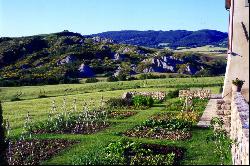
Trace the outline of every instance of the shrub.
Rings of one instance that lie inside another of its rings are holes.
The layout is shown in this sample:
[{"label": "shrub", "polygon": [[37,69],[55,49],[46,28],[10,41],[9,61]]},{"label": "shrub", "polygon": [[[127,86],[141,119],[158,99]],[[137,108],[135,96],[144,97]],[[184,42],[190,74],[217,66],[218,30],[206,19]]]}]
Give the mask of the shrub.
[{"label": "shrub", "polygon": [[107,78],[107,82],[117,82],[118,80],[119,79],[114,76],[110,76]]},{"label": "shrub", "polygon": [[166,97],[167,99],[176,98],[179,96],[179,89],[175,89],[177,90],[170,91],[168,92]]},{"label": "shrub", "polygon": [[167,76],[165,75],[155,75],[150,73],[148,74],[143,74],[139,75],[139,79],[141,80],[150,79],[160,79],[167,78]]},{"label": "shrub", "polygon": [[19,91],[13,96],[12,96],[10,100],[13,101],[20,101],[21,99],[20,98],[22,94],[22,93],[23,92]]},{"label": "shrub", "polygon": [[117,75],[117,79],[120,81],[126,81],[127,79],[127,75],[122,73],[120,73]]},{"label": "shrub", "polygon": [[95,83],[99,81],[97,78],[87,78],[85,82],[86,83]]},{"label": "shrub", "polygon": [[130,81],[135,80],[139,80],[135,77],[130,77],[126,80]]},{"label": "shrub", "polygon": [[4,124],[3,122],[3,118],[2,114],[3,112],[1,104],[1,100],[0,103],[0,153],[1,151],[0,156],[0,165],[8,165],[7,159],[6,156],[7,145],[5,135],[5,130],[3,124]]},{"label": "shrub", "polygon": [[46,94],[45,90],[42,91],[41,88],[38,96],[38,98],[46,98],[47,97]]},{"label": "shrub", "polygon": [[152,107],[154,103],[154,101],[152,97],[151,96],[147,96],[137,95],[138,96],[134,96],[132,99],[132,103],[135,107],[139,108],[137,107],[141,107],[145,106],[148,107]]},{"label": "shrub", "polygon": [[18,97],[14,96],[9,100],[12,101],[19,101],[22,100]]},{"label": "shrub", "polygon": [[131,102],[128,100],[127,100],[120,98],[112,98],[110,99],[109,99],[106,103],[109,109],[110,108],[122,108],[131,106]]}]

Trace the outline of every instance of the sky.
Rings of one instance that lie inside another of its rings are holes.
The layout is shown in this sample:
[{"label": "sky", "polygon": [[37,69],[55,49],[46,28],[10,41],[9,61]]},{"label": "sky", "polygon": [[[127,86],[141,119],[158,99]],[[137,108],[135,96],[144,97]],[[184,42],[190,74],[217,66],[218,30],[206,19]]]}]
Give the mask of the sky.
[{"label": "sky", "polygon": [[0,36],[11,37],[26,36],[59,32],[65,30],[81,33],[83,35],[93,34],[108,31],[131,30],[189,30],[193,31],[203,29],[209,29],[227,32],[228,28],[228,12],[225,8],[225,0],[0,0]]}]

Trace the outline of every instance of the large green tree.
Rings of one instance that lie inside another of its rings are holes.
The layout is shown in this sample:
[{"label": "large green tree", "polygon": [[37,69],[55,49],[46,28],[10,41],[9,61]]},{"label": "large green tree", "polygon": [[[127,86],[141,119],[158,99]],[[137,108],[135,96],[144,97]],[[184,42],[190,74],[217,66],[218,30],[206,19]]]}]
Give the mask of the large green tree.
[{"label": "large green tree", "polygon": [[2,116],[3,112],[1,102],[0,100],[0,165],[8,165],[8,163],[6,159],[7,159],[6,157],[6,153],[7,145],[5,135],[5,130],[3,126],[3,114]]}]

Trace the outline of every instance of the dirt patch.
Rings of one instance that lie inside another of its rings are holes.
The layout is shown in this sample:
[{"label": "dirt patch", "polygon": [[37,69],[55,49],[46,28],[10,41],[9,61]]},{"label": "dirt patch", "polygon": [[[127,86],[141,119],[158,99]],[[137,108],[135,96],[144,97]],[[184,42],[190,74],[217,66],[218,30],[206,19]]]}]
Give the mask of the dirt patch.
[{"label": "dirt patch", "polygon": [[56,139],[46,140],[39,140],[33,139],[35,140],[15,141],[11,141],[9,144],[9,148],[7,154],[9,165],[37,165],[43,161],[48,159],[55,155],[62,150],[75,144],[79,142],[75,141],[63,140]]}]

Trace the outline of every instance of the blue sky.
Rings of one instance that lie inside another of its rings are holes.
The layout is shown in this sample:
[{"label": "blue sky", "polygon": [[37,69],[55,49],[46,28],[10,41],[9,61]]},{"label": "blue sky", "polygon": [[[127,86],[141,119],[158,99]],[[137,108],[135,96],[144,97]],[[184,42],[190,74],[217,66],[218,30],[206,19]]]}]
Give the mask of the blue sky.
[{"label": "blue sky", "polygon": [[84,35],[107,31],[122,30],[189,30],[212,29],[227,32],[228,22],[228,13],[224,7],[225,0],[0,0],[0,36],[23,36],[50,33],[66,30],[80,33]]}]

